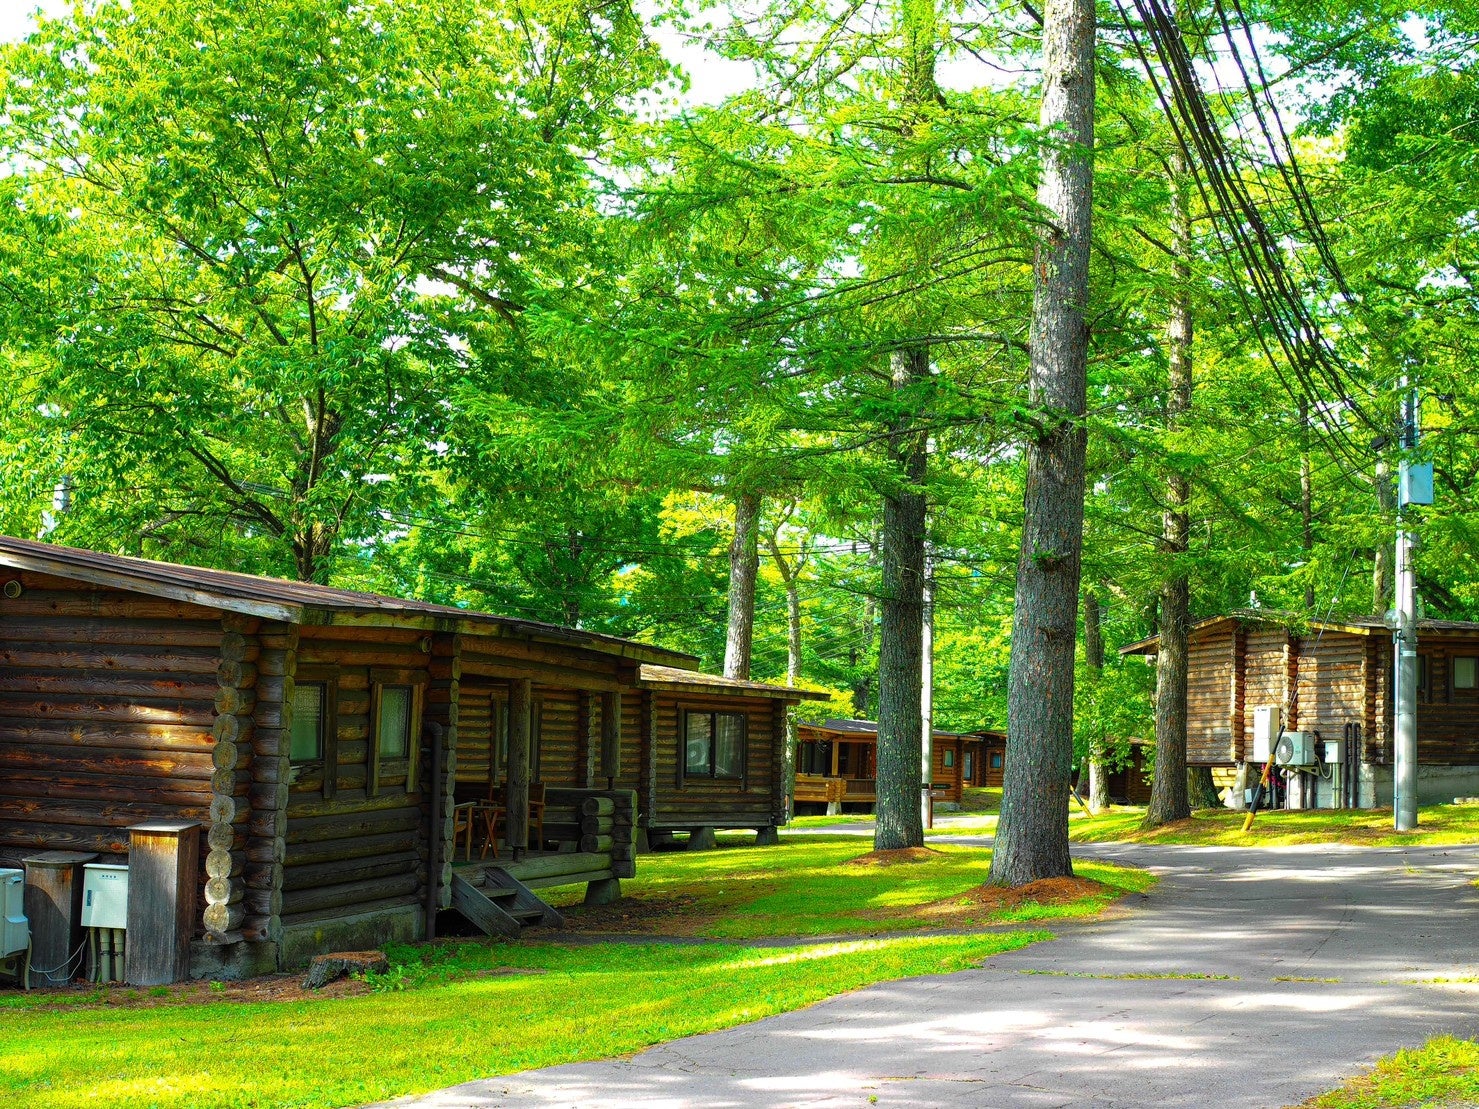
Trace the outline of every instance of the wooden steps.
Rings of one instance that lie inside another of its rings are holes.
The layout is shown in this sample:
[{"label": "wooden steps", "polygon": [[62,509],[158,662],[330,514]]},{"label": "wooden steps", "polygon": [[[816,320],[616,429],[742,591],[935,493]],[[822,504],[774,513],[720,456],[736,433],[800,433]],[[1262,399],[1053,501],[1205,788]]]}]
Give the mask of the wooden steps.
[{"label": "wooden steps", "polygon": [[563,916],[510,874],[498,867],[490,867],[469,876],[454,872],[452,883],[452,907],[470,922],[488,935],[515,938],[521,935],[523,928],[531,926],[560,927],[564,924]]}]

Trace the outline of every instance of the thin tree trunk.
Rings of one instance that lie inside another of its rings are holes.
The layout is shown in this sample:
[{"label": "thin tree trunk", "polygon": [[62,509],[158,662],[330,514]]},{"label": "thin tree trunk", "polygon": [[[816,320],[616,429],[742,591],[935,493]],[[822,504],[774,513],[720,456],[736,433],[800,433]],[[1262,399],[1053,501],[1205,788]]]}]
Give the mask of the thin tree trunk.
[{"label": "thin tree trunk", "polygon": [[[1102,674],[1105,654],[1102,632],[1102,608],[1096,592],[1092,588],[1084,591],[1083,606],[1085,657],[1087,666],[1097,674]],[[1089,795],[1087,804],[1091,813],[1097,814],[1109,808],[1108,778],[1104,747],[1107,737],[1096,736],[1091,739],[1088,760]]]},{"label": "thin tree trunk", "polygon": [[[877,599],[869,592],[863,600],[858,646],[850,652],[850,665],[855,671],[874,657],[875,637],[878,610]],[[852,700],[854,716],[859,719],[869,719],[872,714],[873,688],[873,675],[865,671],[857,674],[852,687]],[[870,554],[870,564],[875,559]]]},{"label": "thin tree trunk", "polygon": [[[1383,618],[1393,607],[1395,584],[1395,549],[1393,543],[1379,543],[1375,549],[1372,581],[1373,593],[1373,614]],[[1396,511],[1396,497],[1388,464],[1384,458],[1376,463],[1375,485],[1380,517],[1384,524],[1393,521]]]},{"label": "thin tree trunk", "polygon": [[1072,875],[1068,843],[1068,789],[1071,766],[1075,641],[1083,525],[1086,433],[1084,423],[1088,334],[1086,319],[1092,202],[1095,71],[1095,7],[1092,0],[1049,0],[1044,9],[1042,131],[1056,140],[1044,150],[1038,202],[1053,220],[1037,244],[1031,336],[1030,402],[1042,423],[1038,435],[1028,442],[1023,534],[1017,574],[1009,682],[1009,729],[1002,804],[991,871],[992,882],[1016,887],[1036,879]]},{"label": "thin tree trunk", "polygon": [[1304,592],[1305,612],[1313,614],[1316,600],[1311,564],[1314,550],[1312,481],[1312,468],[1310,446],[1309,400],[1301,395],[1298,402],[1298,414],[1300,425],[1300,504],[1302,529],[1301,546],[1304,553],[1304,570],[1306,577]]},{"label": "thin tree trunk", "polygon": [[750,676],[756,588],[758,573],[758,531],[760,499],[756,493],[741,493],[735,499],[735,528],[730,550],[730,571],[724,677],[747,680]]},{"label": "thin tree trunk", "polygon": [[[927,440],[917,429],[912,411],[898,416],[888,446],[899,484],[888,489],[883,497],[881,618],[879,636],[879,705],[877,750],[875,848],[883,851],[924,845],[920,806],[922,733],[921,707],[926,501]],[[894,353],[891,358],[892,381],[895,392],[912,388],[929,377],[929,351],[925,346]]]},{"label": "thin tree trunk", "polygon": [[[1157,656],[1156,708],[1156,762],[1151,797],[1144,823],[1149,828],[1190,815],[1187,779],[1188,642],[1190,626],[1190,592],[1185,560],[1189,547],[1190,480],[1179,466],[1172,464],[1166,476],[1166,506],[1163,512],[1161,550],[1171,563],[1171,571],[1161,590],[1158,620],[1159,648]],[[1186,196],[1187,168],[1179,152],[1171,158],[1172,194],[1172,230],[1176,251],[1175,290],[1171,298],[1169,326],[1169,374],[1165,429],[1171,438],[1183,424],[1192,402],[1192,320],[1190,298],[1190,228]]]}]

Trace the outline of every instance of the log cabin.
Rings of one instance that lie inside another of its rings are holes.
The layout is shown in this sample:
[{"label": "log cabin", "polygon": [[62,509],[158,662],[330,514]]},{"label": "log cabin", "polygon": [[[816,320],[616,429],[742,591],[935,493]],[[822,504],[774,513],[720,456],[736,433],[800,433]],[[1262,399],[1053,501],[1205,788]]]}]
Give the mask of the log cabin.
[{"label": "log cabin", "polygon": [[[826,812],[841,813],[845,804],[857,811],[869,811],[876,802],[875,783],[877,722],[851,719],[830,719],[817,723],[798,723],[794,802],[811,807],[824,806]],[[1005,733],[990,731],[960,733],[936,729],[932,733],[932,783],[937,800],[960,803],[966,786],[1000,785],[1005,749]]]},{"label": "log cabin", "polygon": [[[1378,617],[1345,617],[1301,624],[1274,612],[1242,611],[1200,620],[1191,630],[1189,647],[1188,764],[1225,772],[1224,780],[1235,779],[1231,802],[1240,803],[1243,784],[1251,786],[1262,766],[1253,749],[1259,707],[1268,708],[1287,731],[1317,731],[1320,741],[1340,741],[1339,758],[1331,768],[1304,774],[1291,803],[1308,807],[1371,807],[1391,805],[1393,792],[1391,683],[1394,656],[1391,629]],[[1417,711],[1419,804],[1429,804],[1479,794],[1479,622],[1422,619],[1417,626],[1420,680]],[[1159,641],[1154,636],[1121,648],[1121,654],[1155,658]]]},{"label": "log cabin", "polygon": [[[784,821],[784,743],[786,711],[803,693],[695,673],[689,656],[639,642],[569,628],[310,584],[174,565],[0,536],[0,866],[55,865],[58,856],[140,865],[168,823],[182,861],[186,972],[233,977],[298,965],[317,952],[427,937],[448,908],[507,921],[481,904],[488,882],[523,878],[529,887],[582,882],[609,888],[633,873],[638,830],[746,826],[764,837]],[[491,799],[496,788],[501,819],[492,847],[501,873],[489,880],[481,859],[454,868],[457,805]],[[531,815],[530,788],[544,787],[546,805]],[[130,952],[149,937],[129,935]]]}]

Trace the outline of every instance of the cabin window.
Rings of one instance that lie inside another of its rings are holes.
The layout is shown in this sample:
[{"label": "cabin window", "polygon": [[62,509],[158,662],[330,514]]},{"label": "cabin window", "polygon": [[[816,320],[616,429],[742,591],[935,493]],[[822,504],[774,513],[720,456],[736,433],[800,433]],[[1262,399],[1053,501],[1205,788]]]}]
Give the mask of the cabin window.
[{"label": "cabin window", "polygon": [[371,737],[368,791],[370,796],[378,795],[386,782],[403,778],[406,792],[415,792],[416,776],[425,674],[414,670],[375,670],[371,671],[372,694],[371,717],[373,732]]},{"label": "cabin window", "polygon": [[963,779],[968,782],[973,782],[975,776],[974,769],[974,752],[966,751],[963,757]]},{"label": "cabin window", "polygon": [[1000,753],[992,753],[989,760],[989,764],[992,769],[1000,769],[1003,764],[1003,755]]},{"label": "cabin window", "polygon": [[948,769],[955,767],[955,754],[954,750],[948,749],[943,752],[943,766]]},{"label": "cabin window", "polygon": [[684,777],[727,779],[742,779],[744,774],[745,759],[746,716],[741,713],[687,711],[684,715],[684,751],[683,755]]},{"label": "cabin window", "polygon": [[290,740],[290,760],[294,763],[311,762],[321,760],[323,756],[324,740],[324,713],[326,697],[326,684],[316,683],[296,683],[292,705],[292,722]]},{"label": "cabin window", "polygon": [[337,724],[338,672],[337,667],[302,665],[297,668],[291,705],[291,721],[289,731],[290,780],[302,789],[318,787],[326,798],[334,795],[337,773]]},{"label": "cabin window", "polygon": [[1453,657],[1452,665],[1453,689],[1458,690],[1473,690],[1479,687],[1479,658],[1473,657]]}]

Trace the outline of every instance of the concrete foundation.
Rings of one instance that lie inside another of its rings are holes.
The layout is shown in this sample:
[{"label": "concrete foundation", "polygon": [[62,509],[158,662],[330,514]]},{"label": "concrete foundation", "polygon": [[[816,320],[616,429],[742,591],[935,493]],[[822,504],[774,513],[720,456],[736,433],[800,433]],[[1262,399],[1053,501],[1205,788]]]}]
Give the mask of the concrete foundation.
[{"label": "concrete foundation", "polygon": [[715,832],[711,826],[691,829],[687,846],[687,850],[707,850],[716,848]]},{"label": "concrete foundation", "polygon": [[242,942],[231,944],[209,944],[195,940],[191,945],[189,972],[190,978],[235,981],[276,973],[279,969],[279,945],[271,942]]},{"label": "concrete foundation", "polygon": [[285,928],[281,943],[280,969],[293,969],[307,964],[313,955],[327,952],[378,948],[389,942],[413,942],[424,938],[425,921],[424,908],[419,905],[407,905],[324,920]]},{"label": "concrete foundation", "polygon": [[778,844],[779,840],[777,827],[771,826],[767,826],[756,829],[756,838],[755,842],[757,846],[772,846]]},{"label": "concrete foundation", "polygon": [[620,880],[613,878],[588,882],[583,903],[587,906],[601,906],[611,904],[621,898]]}]

